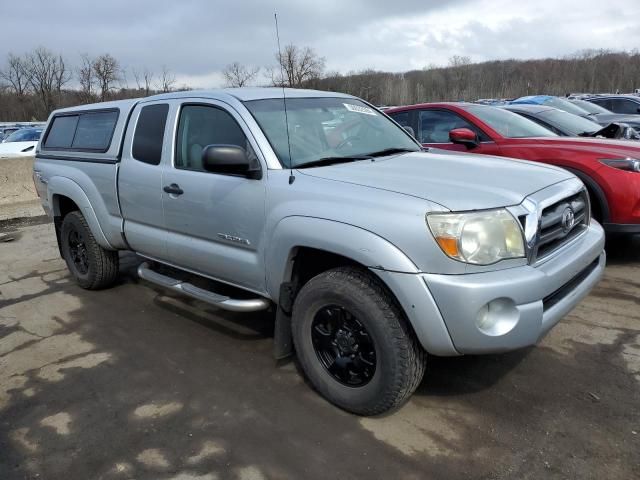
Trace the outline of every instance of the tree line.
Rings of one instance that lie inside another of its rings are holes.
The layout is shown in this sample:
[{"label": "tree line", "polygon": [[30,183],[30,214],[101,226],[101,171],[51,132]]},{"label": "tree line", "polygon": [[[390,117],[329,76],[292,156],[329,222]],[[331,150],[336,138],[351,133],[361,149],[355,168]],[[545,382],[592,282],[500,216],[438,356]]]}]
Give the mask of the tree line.
[{"label": "tree line", "polygon": [[[607,50],[586,50],[565,57],[528,60],[511,59],[472,63],[470,57],[456,55],[450,58],[447,66],[430,65],[420,70],[414,70],[401,73],[392,73],[370,69],[344,74],[337,72],[325,72],[325,59],[319,56],[311,49],[288,45],[281,55],[276,54],[277,65],[266,70],[270,85],[280,85],[298,88],[310,88],[347,93],[360,97],[376,105],[401,105],[433,101],[473,101],[484,98],[506,99],[535,94],[564,95],[568,93],[629,93],[640,87],[640,54],[638,50],[620,52]],[[225,77],[229,86],[243,86],[255,80],[260,69],[249,69],[236,61],[225,69]]]},{"label": "tree line", "polygon": [[[274,56],[275,64],[265,67],[248,66],[236,61],[227,65],[222,72],[226,87],[240,87],[250,85],[312,88],[353,94],[377,105],[399,105],[432,101],[475,100],[481,98],[514,98],[529,94],[563,95],[570,92],[630,92],[640,87],[640,51],[586,50],[566,57],[529,60],[512,59],[473,63],[468,56],[451,56],[447,66],[431,66],[398,74],[370,69],[344,74],[326,71],[326,59],[309,47],[302,47],[290,44]],[[115,57],[107,53],[93,57],[83,53],[74,69],[62,55],[40,47],[22,55],[9,54],[0,72],[0,121],[44,120],[53,109],[83,103],[137,97],[180,89],[190,89],[187,85],[177,87],[175,75],[166,67],[156,74],[147,68],[126,70]]]},{"label": "tree line", "polygon": [[[61,54],[57,54],[43,47],[39,47],[20,56],[10,53],[7,57],[4,67],[0,68],[0,121],[33,121],[46,119],[52,110],[67,106],[144,96],[160,92],[168,92],[176,89],[176,77],[166,66],[157,74],[147,68],[126,70],[118,59],[107,53],[93,57],[87,54],[81,54],[77,67],[73,67]],[[135,86],[130,85],[131,76]]]}]

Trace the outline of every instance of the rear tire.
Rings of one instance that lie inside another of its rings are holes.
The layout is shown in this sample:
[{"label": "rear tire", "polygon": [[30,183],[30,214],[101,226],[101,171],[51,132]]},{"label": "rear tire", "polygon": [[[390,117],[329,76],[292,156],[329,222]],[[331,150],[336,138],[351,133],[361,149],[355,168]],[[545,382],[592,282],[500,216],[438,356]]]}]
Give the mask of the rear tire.
[{"label": "rear tire", "polygon": [[341,408],[359,415],[377,415],[400,406],[408,399],[421,382],[426,367],[426,353],[418,342],[393,298],[381,282],[366,270],[352,267],[340,267],[319,274],[302,287],[294,302],[292,318],[293,336],[296,353],[302,368],[315,389],[331,402]]},{"label": "rear tire", "polygon": [[73,211],[65,216],[62,223],[60,239],[63,256],[71,273],[79,286],[86,289],[95,290],[108,287],[113,284],[118,275],[119,265],[119,259],[118,252],[104,249],[96,241],[83,215],[78,211]]}]

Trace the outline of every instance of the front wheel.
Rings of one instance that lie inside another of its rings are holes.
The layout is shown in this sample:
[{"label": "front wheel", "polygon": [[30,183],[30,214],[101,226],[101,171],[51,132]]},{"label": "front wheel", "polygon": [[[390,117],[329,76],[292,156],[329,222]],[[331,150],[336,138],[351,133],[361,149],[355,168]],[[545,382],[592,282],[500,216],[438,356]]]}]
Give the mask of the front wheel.
[{"label": "front wheel", "polygon": [[376,277],[365,270],[351,267],[341,267],[319,274],[302,287],[294,303],[292,318],[294,343],[298,359],[305,373],[314,387],[331,402],[343,409],[361,415],[376,415],[402,405],[416,389],[423,376],[426,363],[426,354],[419,344],[391,295]]},{"label": "front wheel", "polygon": [[77,282],[82,288],[94,290],[111,286],[117,277],[119,266],[119,259],[118,252],[104,249],[96,241],[83,215],[77,210],[66,215],[62,223],[60,239],[63,256],[71,273]]}]

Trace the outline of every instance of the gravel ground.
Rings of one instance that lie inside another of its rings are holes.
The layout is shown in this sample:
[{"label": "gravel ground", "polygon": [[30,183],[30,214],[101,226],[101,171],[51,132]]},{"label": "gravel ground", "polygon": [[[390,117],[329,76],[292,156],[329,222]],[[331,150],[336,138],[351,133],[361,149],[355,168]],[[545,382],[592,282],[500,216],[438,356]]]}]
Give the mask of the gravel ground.
[{"label": "gravel ground", "polygon": [[132,271],[138,260],[131,254],[123,254],[121,282],[112,289],[87,293],[71,282],[63,261],[59,258],[52,226],[38,219],[0,226],[0,479],[228,479],[497,478],[537,479],[544,478],[640,479],[640,239],[609,242],[606,276],[597,288],[536,347],[503,355],[431,359],[426,378],[410,402],[395,413],[378,418],[358,418],[334,408],[312,391],[292,361],[277,364],[271,357],[272,316],[264,313],[245,315],[222,312],[192,300],[175,297],[138,280]]}]

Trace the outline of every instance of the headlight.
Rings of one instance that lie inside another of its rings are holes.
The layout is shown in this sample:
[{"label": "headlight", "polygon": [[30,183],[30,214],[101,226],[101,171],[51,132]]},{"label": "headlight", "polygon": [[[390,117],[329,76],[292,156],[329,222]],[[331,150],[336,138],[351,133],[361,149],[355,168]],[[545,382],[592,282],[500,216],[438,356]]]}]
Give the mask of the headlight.
[{"label": "headlight", "polygon": [[617,159],[601,159],[600,162],[611,167],[617,168],[623,170],[636,172],[640,172],[640,160],[628,157],[627,158]]},{"label": "headlight", "polygon": [[630,140],[639,140],[640,138],[640,132],[639,134],[635,127],[627,126],[624,131],[624,138]]},{"label": "headlight", "polygon": [[443,252],[450,257],[460,261],[472,264],[487,265],[492,264],[504,259],[525,257],[525,250],[522,230],[517,220],[505,209],[465,213],[427,214],[427,222],[430,230]]}]

